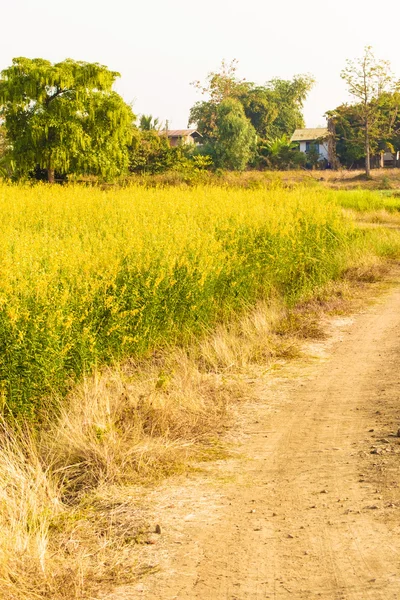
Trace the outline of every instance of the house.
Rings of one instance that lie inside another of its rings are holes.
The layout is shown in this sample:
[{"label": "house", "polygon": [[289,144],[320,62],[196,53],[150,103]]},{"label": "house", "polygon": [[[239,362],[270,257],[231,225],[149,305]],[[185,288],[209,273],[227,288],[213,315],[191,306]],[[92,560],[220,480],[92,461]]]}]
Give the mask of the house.
[{"label": "house", "polygon": [[160,131],[160,135],[166,135],[168,138],[171,147],[182,145],[192,144],[192,145],[201,143],[202,135],[195,129],[187,129],[173,130],[165,129]]},{"label": "house", "polygon": [[381,168],[386,167],[392,167],[400,166],[400,152],[398,151],[391,152],[389,151],[384,151],[386,152],[381,152],[380,157],[380,163],[379,165]]},{"label": "house", "polygon": [[308,153],[311,151],[315,151],[319,156],[319,160],[326,162],[327,166],[334,167],[336,163],[335,146],[335,141],[333,132],[327,127],[322,128],[308,128],[296,129],[291,138],[291,142],[299,143],[299,149],[301,152]]}]

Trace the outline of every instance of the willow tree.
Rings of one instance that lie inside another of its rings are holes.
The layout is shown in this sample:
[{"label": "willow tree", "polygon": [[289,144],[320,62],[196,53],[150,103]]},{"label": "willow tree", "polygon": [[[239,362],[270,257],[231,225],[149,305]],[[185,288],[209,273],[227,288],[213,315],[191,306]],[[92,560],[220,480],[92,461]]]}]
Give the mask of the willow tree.
[{"label": "willow tree", "polygon": [[37,167],[47,170],[48,181],[53,183],[56,171],[62,173],[93,173],[108,177],[116,176],[126,169],[128,164],[127,146],[131,140],[134,117],[130,108],[116,92],[112,91],[112,86],[119,74],[100,64],[75,61],[71,59],[55,64],[43,59],[15,58],[10,67],[2,71],[0,81],[0,115],[4,118],[9,146],[17,172],[22,177]]}]

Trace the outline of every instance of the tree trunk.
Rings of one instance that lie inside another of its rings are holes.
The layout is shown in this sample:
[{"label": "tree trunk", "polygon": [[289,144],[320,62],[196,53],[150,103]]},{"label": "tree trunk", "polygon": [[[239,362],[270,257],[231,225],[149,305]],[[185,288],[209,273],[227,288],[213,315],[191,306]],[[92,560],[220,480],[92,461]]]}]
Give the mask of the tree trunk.
[{"label": "tree trunk", "polygon": [[48,182],[50,183],[54,183],[55,181],[55,172],[54,168],[49,167],[47,170]]},{"label": "tree trunk", "polygon": [[369,130],[369,124],[368,121],[365,125],[365,170],[367,178],[371,177],[370,176],[370,151]]}]

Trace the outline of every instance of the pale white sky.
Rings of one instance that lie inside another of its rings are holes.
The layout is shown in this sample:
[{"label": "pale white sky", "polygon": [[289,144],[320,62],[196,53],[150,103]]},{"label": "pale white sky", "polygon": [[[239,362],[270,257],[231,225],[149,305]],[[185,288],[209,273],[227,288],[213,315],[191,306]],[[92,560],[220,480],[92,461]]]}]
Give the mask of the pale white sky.
[{"label": "pale white sky", "polygon": [[239,75],[260,84],[274,77],[291,78],[294,74],[311,73],[318,81],[305,106],[306,124],[311,127],[324,123],[323,113],[346,100],[346,89],[339,76],[346,59],[361,56],[364,45],[372,45],[377,57],[390,60],[395,73],[400,78],[399,26],[400,18],[400,1],[388,0],[381,3],[370,0],[337,0],[331,3],[320,0],[159,0],[67,0],[14,0],[1,3],[0,70],[10,65],[13,56],[40,57],[56,62],[68,57],[91,62],[99,62],[122,74],[116,88],[127,102],[133,102],[135,112],[157,115],[162,121],[169,119],[171,128],[186,128],[190,106],[201,96],[188,84],[195,79],[204,80],[209,70],[217,70],[223,58],[240,60]]}]

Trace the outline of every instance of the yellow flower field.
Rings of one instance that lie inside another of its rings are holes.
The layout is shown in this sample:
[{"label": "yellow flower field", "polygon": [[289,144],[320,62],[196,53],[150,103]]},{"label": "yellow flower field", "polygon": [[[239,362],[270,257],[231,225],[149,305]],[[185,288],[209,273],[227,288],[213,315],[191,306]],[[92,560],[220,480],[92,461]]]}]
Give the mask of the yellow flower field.
[{"label": "yellow flower field", "polygon": [[36,418],[45,399],[55,400],[65,394],[72,382],[94,367],[130,356],[144,356],[162,345],[184,342],[274,291],[291,303],[307,295],[326,281],[339,276],[348,265],[353,250],[374,246],[376,252],[389,255],[398,252],[399,244],[393,233],[378,246],[372,233],[358,231],[343,215],[334,198],[334,192],[308,188],[265,190],[226,189],[214,187],[151,189],[133,187],[110,191],[78,186],[17,186],[0,184],[0,345],[0,385],[5,412]]}]

